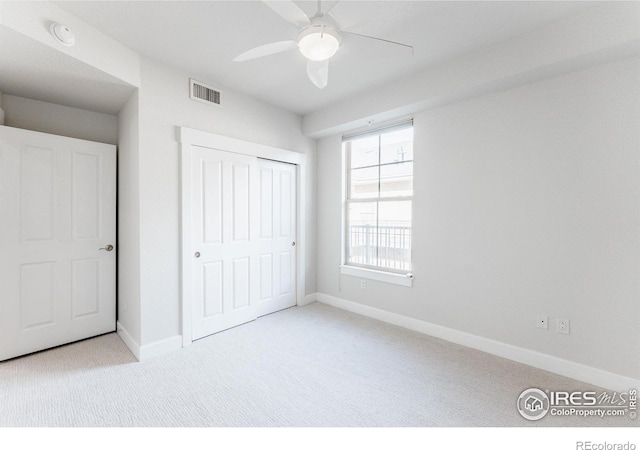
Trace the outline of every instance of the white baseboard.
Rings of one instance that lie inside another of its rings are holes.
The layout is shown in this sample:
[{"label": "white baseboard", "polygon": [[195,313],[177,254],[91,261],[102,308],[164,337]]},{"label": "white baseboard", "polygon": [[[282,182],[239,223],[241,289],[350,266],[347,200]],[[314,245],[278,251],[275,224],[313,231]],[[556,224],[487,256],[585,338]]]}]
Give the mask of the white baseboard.
[{"label": "white baseboard", "polygon": [[307,305],[316,301],[316,293],[311,293],[313,294],[306,295],[302,300],[297,303],[297,306],[303,306]]},{"label": "white baseboard", "polygon": [[177,350],[182,348],[182,337],[180,334],[148,344],[142,345],[140,348],[140,356],[139,361],[144,361],[157,356]]},{"label": "white baseboard", "polygon": [[321,293],[316,293],[315,298],[319,302],[399,326],[428,335],[472,348],[577,380],[615,391],[625,391],[632,388],[640,389],[640,380],[609,372],[546,354],[504,343],[435,324],[368,306],[362,304]]},{"label": "white baseboard", "polygon": [[157,356],[182,348],[182,337],[178,335],[148,344],[140,346],[131,336],[121,324],[120,322],[117,322],[117,332],[120,337],[133,354],[138,361],[144,361]]},{"label": "white baseboard", "polygon": [[138,361],[140,361],[140,345],[135,341],[121,324],[118,320],[117,325],[117,333],[125,344],[133,354]]}]

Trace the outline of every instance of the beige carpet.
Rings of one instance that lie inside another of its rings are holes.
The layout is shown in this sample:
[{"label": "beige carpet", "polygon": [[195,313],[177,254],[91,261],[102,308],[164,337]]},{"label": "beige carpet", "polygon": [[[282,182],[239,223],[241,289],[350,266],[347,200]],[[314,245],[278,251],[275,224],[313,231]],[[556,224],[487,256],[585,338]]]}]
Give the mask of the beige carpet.
[{"label": "beige carpet", "polygon": [[626,418],[596,418],[546,417],[536,423],[523,419],[516,410],[516,398],[526,388],[537,387],[555,390],[587,390],[595,387],[321,304],[315,303],[309,306],[292,308],[198,341],[188,348],[141,363],[137,362],[115,333],[0,363],[0,426],[148,426],[175,427],[198,426],[405,426],[418,427],[451,426],[629,426],[639,424]]}]

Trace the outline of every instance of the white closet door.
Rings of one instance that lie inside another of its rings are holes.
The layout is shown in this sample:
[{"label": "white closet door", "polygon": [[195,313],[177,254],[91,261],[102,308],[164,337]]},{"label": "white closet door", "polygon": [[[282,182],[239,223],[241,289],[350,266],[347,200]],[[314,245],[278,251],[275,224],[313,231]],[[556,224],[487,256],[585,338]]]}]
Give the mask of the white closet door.
[{"label": "white closet door", "polygon": [[116,146],[0,126],[0,262],[0,360],[2,360],[115,330],[115,278],[116,256],[115,248],[116,226]]},{"label": "white closet door", "polygon": [[192,152],[192,228],[191,232],[192,258],[192,340],[253,320],[257,317],[258,275],[258,256],[256,244],[259,226],[256,200],[258,196],[257,171],[257,158],[194,146]]},{"label": "white closet door", "polygon": [[296,169],[295,165],[260,159],[258,161],[260,177],[260,193],[259,202],[260,206],[259,267],[259,289],[258,316],[264,315],[296,305],[296,218],[297,190]]}]

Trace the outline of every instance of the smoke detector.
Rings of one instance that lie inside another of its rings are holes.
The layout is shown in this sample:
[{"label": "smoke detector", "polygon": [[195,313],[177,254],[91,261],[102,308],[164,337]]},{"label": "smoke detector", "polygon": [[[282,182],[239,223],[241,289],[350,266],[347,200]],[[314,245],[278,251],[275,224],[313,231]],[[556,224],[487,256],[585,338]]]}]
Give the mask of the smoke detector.
[{"label": "smoke detector", "polygon": [[67,26],[53,22],[50,26],[50,31],[54,38],[61,44],[68,47],[72,47],[75,43],[75,35]]}]

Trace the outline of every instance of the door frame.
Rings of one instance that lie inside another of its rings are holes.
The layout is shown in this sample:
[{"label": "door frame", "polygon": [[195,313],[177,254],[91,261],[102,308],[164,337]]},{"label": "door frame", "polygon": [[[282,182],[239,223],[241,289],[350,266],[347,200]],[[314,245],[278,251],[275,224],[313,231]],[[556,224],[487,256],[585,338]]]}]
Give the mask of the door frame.
[{"label": "door frame", "polygon": [[192,263],[192,258],[188,257],[191,253],[191,236],[187,231],[191,230],[191,182],[192,147],[196,146],[277,161],[296,165],[297,171],[297,203],[296,232],[297,237],[296,246],[297,255],[296,282],[296,305],[303,304],[305,293],[305,284],[306,262],[305,254],[306,244],[306,218],[304,212],[306,208],[306,178],[307,156],[301,153],[229,137],[185,127],[178,127],[178,140],[180,144],[181,160],[181,208],[180,229],[181,251],[180,255],[181,271],[180,279],[181,301],[181,322],[182,346],[185,347],[192,344],[192,299],[191,295]]}]

